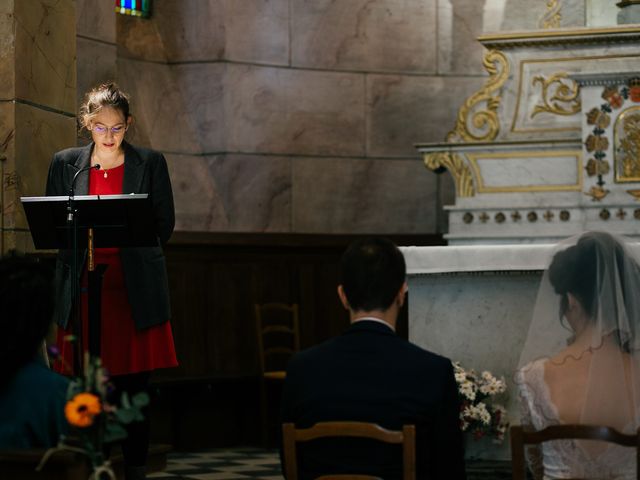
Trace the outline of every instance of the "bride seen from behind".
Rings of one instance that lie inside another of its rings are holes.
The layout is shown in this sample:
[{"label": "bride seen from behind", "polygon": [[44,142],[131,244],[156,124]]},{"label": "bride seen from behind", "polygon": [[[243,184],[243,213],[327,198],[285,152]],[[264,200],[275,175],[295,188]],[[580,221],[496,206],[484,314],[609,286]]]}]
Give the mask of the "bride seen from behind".
[{"label": "bride seen from behind", "polygon": [[[640,403],[640,343],[637,335],[640,318],[640,266],[627,245],[630,241],[602,232],[589,232],[562,242],[542,278],[529,330],[515,379],[518,387],[522,414],[522,424],[539,431],[552,424],[608,425],[624,433],[635,433],[639,425]],[[540,449],[531,447],[527,452],[528,463],[536,479],[585,478],[590,479],[635,479],[635,449],[597,441],[558,440],[543,443]]]}]

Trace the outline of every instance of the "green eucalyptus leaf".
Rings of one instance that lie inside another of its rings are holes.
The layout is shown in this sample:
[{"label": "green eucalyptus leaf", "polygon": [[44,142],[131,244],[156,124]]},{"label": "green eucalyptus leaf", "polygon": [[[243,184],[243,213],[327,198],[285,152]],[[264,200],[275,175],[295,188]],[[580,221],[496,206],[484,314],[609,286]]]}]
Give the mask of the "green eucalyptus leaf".
[{"label": "green eucalyptus leaf", "polygon": [[127,437],[127,432],[123,426],[118,423],[113,422],[109,422],[106,427],[104,437],[104,443],[111,443],[123,439]]},{"label": "green eucalyptus leaf", "polygon": [[121,405],[123,409],[128,409],[132,407],[131,403],[130,398],[127,392],[122,392],[121,397]]},{"label": "green eucalyptus leaf", "polygon": [[140,392],[133,396],[132,401],[132,402],[135,407],[144,407],[148,405],[150,401],[150,399],[149,395],[145,392]]},{"label": "green eucalyptus leaf", "polygon": [[115,414],[119,421],[125,424],[129,424],[136,419],[136,413],[134,409],[128,408],[121,408],[116,410]]}]

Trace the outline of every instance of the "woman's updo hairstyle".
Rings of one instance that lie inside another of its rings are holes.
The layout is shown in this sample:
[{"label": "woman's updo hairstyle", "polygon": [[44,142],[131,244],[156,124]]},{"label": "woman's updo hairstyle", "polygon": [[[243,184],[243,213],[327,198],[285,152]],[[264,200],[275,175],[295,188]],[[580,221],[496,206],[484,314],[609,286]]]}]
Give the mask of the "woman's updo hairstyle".
[{"label": "woman's updo hairstyle", "polygon": [[591,317],[594,312],[594,303],[596,283],[596,274],[597,264],[595,248],[595,244],[591,238],[583,237],[574,245],[555,254],[549,269],[549,278],[556,294],[561,295],[566,309],[566,294],[570,293],[575,296],[582,306],[587,314]]},{"label": "woman's updo hairstyle", "polygon": [[[626,261],[627,256],[622,245],[612,236],[603,232],[589,232],[581,236],[577,244],[555,254],[549,269],[549,279],[556,293],[565,297],[568,292],[575,296],[590,317],[594,316],[598,307],[596,300],[600,292],[596,291],[599,285],[605,280],[605,276],[610,276],[608,284],[620,286],[623,299],[632,292],[625,291],[625,268],[638,269],[637,263]],[[613,277],[618,276],[617,282]]]},{"label": "woman's updo hairstyle", "polygon": [[91,120],[105,107],[111,107],[123,113],[126,122],[130,118],[129,105],[129,96],[120,89],[117,84],[111,82],[98,85],[85,94],[84,100],[79,111],[79,123],[82,128],[87,128]]}]

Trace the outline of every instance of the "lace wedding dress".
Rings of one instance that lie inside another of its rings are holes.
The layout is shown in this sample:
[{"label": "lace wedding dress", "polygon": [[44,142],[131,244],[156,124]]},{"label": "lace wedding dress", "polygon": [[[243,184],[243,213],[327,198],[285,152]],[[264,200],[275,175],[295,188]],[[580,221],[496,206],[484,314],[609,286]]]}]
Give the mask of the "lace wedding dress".
[{"label": "lace wedding dress", "polygon": [[[580,478],[598,480],[636,480],[636,448],[608,444],[603,448],[598,448],[598,454],[590,453],[585,447],[594,441],[557,440],[542,443],[539,449],[531,447],[527,451],[527,461],[535,479],[551,480]],[[544,367],[546,360],[542,359],[531,363],[518,371],[516,381],[519,389],[522,424],[530,426],[536,430],[540,430],[550,425],[561,423],[556,407],[552,402],[549,391],[544,379]],[[606,445],[597,441],[597,445]]]}]

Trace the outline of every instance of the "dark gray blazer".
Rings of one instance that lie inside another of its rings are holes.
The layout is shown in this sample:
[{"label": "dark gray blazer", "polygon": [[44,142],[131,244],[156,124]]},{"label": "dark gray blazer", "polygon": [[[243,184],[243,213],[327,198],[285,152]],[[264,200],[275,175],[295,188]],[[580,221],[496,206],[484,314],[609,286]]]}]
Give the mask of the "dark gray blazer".
[{"label": "dark gray blazer", "polygon": [[[161,246],[168,241],[173,231],[175,219],[172,191],[166,160],[162,154],[152,150],[135,147],[123,141],[125,155],[123,193],[149,193],[152,202],[159,246],[138,248],[120,248],[120,254],[125,282],[135,324],[137,329],[143,329],[166,322],[170,319],[170,309],[167,274],[164,256]],[[93,143],[83,147],[71,148],[55,153],[50,166],[46,188],[46,196],[68,196],[74,174],[80,169],[89,166]],[[60,250],[56,261],[56,306],[54,318],[59,326],[66,328],[71,312],[71,274],[72,250]],[[76,181],[75,195],[88,195],[88,172],[79,175]],[[78,265],[83,265],[86,255],[86,250],[79,252]]]}]

